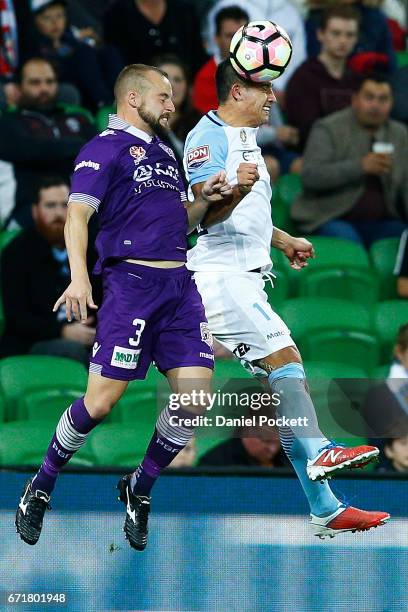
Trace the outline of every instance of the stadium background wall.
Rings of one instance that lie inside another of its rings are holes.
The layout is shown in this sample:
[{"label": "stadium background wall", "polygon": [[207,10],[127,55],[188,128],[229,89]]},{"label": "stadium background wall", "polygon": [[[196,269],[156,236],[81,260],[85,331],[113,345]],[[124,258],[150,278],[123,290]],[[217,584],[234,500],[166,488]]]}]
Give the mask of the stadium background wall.
[{"label": "stadium background wall", "polygon": [[[322,541],[312,535],[306,514],[307,509],[298,481],[286,476],[254,476],[164,475],[155,486],[149,546],[143,554],[137,553],[128,547],[122,532],[123,506],[116,501],[117,474],[62,474],[53,497],[53,510],[47,514],[44,530],[38,545],[30,548],[19,540],[14,531],[15,500],[28,473],[2,471],[0,475],[0,519],[1,533],[0,558],[1,610],[89,612],[128,611],[219,612],[406,612],[408,608],[407,580],[408,572],[408,490],[406,479],[342,478],[334,483],[334,490],[351,504],[361,502],[369,509],[387,508],[393,519],[388,525],[365,534],[349,534]],[[68,602],[65,607],[50,605],[6,606],[5,592],[67,593]]]}]

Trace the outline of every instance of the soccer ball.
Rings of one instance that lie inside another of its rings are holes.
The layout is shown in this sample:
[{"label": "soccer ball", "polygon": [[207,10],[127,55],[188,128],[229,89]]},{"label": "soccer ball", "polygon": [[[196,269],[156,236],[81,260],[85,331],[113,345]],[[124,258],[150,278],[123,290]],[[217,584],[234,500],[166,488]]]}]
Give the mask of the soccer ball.
[{"label": "soccer ball", "polygon": [[291,58],[292,52],[292,44],[288,34],[282,27],[270,21],[260,20],[250,22],[238,29],[231,40],[230,49],[230,60],[233,67],[240,77],[260,83],[270,81],[279,77],[285,70]]}]

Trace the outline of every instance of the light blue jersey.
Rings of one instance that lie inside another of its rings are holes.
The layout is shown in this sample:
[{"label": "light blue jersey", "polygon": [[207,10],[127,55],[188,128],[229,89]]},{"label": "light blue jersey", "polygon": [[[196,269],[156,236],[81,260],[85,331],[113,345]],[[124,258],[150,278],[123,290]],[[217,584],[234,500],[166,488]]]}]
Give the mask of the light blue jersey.
[{"label": "light blue jersey", "polygon": [[184,167],[191,186],[203,182],[220,170],[226,170],[228,182],[232,185],[237,185],[237,169],[241,162],[256,163],[260,177],[251,190],[240,202],[226,221],[214,225],[200,233],[197,244],[188,254],[188,268],[194,271],[216,270],[247,271],[262,267],[266,270],[271,267],[270,250],[272,233],[270,177],[256,140],[257,128],[241,127],[232,127],[222,122],[214,111],[207,113],[187,136],[184,154]]}]

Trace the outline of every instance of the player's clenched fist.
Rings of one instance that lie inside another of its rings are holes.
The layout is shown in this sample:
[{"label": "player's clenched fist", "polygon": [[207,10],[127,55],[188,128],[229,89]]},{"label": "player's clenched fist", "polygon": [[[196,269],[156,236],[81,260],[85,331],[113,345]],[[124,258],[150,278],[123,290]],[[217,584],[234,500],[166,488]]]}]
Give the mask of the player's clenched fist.
[{"label": "player's clenched fist", "polygon": [[73,280],[61,296],[54,305],[53,312],[57,311],[61,304],[65,303],[66,315],[68,321],[71,321],[73,316],[78,321],[86,322],[87,318],[87,307],[94,309],[98,308],[94,302],[92,296],[92,290],[91,285],[88,279],[82,279],[80,280]]},{"label": "player's clenched fist", "polygon": [[239,190],[242,194],[246,194],[250,192],[255,182],[259,179],[259,175],[257,167],[257,164],[253,163],[245,162],[241,162],[237,170],[237,178],[238,180],[237,185]]}]

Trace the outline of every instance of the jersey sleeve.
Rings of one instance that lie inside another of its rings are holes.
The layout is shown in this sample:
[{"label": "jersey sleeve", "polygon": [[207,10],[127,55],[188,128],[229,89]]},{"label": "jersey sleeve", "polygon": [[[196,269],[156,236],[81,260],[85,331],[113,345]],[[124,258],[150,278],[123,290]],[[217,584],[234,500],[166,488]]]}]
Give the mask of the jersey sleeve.
[{"label": "jersey sleeve", "polygon": [[184,154],[184,165],[190,186],[204,181],[221,170],[225,170],[226,162],[228,151],[228,144],[227,137],[222,127],[213,128],[193,131],[186,142]]},{"label": "jersey sleeve", "polygon": [[114,165],[115,158],[113,148],[106,140],[101,142],[98,138],[93,140],[83,147],[76,158],[74,165],[74,170],[71,179],[71,186],[69,199],[69,203],[74,202],[79,202],[87,204],[97,211],[106,194],[110,181]]}]

